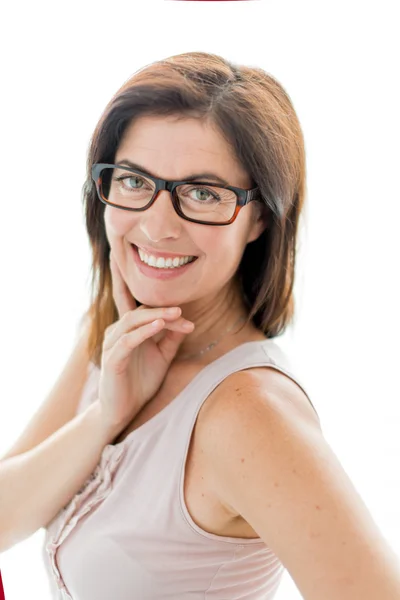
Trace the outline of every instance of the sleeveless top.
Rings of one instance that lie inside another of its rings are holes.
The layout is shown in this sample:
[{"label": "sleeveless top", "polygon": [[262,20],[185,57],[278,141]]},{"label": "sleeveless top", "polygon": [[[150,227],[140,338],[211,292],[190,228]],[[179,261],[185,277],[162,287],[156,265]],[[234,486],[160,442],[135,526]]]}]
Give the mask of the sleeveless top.
[{"label": "sleeveless top", "polygon": [[[192,520],[185,504],[183,489],[185,466],[191,436],[199,410],[210,393],[230,374],[251,367],[272,367],[286,374],[304,390],[286,355],[274,341],[266,339],[241,344],[204,367],[170,403],[149,420],[133,431],[120,443],[106,445],[96,468],[79,491],[46,527],[43,556],[53,600],[180,600],[271,600],[275,595],[284,571],[282,563],[260,537],[254,539],[220,536],[204,531]],[[100,370],[94,363],[90,363],[86,382],[77,411],[82,412],[96,398]]]}]

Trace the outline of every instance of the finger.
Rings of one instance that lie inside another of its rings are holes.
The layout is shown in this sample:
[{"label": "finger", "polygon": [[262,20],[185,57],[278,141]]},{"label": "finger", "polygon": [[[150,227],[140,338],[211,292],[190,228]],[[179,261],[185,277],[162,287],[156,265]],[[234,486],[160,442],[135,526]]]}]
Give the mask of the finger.
[{"label": "finger", "polygon": [[179,348],[181,344],[186,337],[187,333],[180,331],[175,330],[175,331],[169,330],[166,334],[158,343],[158,347],[160,352],[167,363],[170,364],[176,355]]},{"label": "finger", "polygon": [[114,326],[105,334],[103,342],[103,351],[107,350],[118,342],[119,338],[125,334],[133,330],[141,327],[161,317],[166,323],[173,322],[177,324],[177,329],[190,332],[195,325],[191,325],[185,330],[183,326],[185,322],[190,323],[180,316],[181,309],[178,306],[175,314],[167,314],[167,308],[162,308],[146,308],[141,311],[138,309],[125,313],[121,319],[116,322]]},{"label": "finger", "polygon": [[110,266],[112,278],[113,297],[120,318],[127,312],[135,309],[137,306],[136,302],[129,289],[123,277],[112,251],[110,253]]},{"label": "finger", "polygon": [[186,335],[192,332],[194,328],[194,324],[191,322],[179,319],[174,321],[169,322],[165,321],[165,316],[164,318],[165,324],[163,329],[154,336],[153,337],[154,342],[158,345],[161,340],[167,335],[168,331],[175,332],[173,331],[182,333]]},{"label": "finger", "polygon": [[120,337],[119,341],[110,349],[106,358],[107,366],[112,368],[115,374],[122,374],[126,369],[129,362],[132,351],[134,349],[163,328],[165,323],[162,319],[158,319],[148,324],[147,324],[140,328],[127,333]]},{"label": "finger", "polygon": [[173,331],[180,331],[185,333],[186,334],[191,333],[194,329],[194,323],[183,318],[181,318],[174,321],[168,322],[165,323],[165,329],[167,329]]}]

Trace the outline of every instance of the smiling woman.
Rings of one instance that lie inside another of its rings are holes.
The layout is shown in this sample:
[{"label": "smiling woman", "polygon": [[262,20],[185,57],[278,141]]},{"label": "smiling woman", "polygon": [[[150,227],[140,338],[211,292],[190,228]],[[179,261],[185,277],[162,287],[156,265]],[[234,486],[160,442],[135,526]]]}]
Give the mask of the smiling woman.
[{"label": "smiling woman", "polygon": [[[107,237],[133,296],[142,304],[152,306],[182,306],[184,317],[196,321],[196,305],[201,298],[202,306],[212,308],[222,291],[231,292],[233,279],[246,245],[258,237],[265,227],[264,220],[255,218],[255,201],[237,210],[240,192],[247,193],[252,186],[251,179],[235,157],[230,147],[210,120],[171,115],[165,116],[140,116],[127,126],[113,161],[120,166],[128,154],[140,163],[142,170],[113,167],[101,167],[97,188],[106,206],[104,213]],[[136,264],[132,264],[131,252],[127,253],[126,241],[147,251],[150,267],[144,264],[138,253],[134,254]],[[179,256],[196,257],[196,261],[187,262],[183,265],[161,265],[162,258],[179,260]],[[229,320],[233,314],[224,303],[215,318]],[[215,183],[230,178],[229,186],[221,187]],[[168,283],[172,277],[180,285],[172,287]],[[193,346],[197,331],[190,341]],[[243,311],[244,307],[237,306],[236,311]],[[160,178],[170,173],[168,180]],[[186,348],[183,341],[181,352]],[[197,320],[197,330],[201,323]]]},{"label": "smiling woman", "polygon": [[[305,197],[305,151],[301,127],[288,94],[274,78],[259,68],[235,65],[219,56],[192,51],[153,63],[134,74],[111,99],[95,128],[89,149],[83,199],[93,261],[92,298],[85,316],[85,353],[90,363],[74,421],[52,433],[39,450],[2,470],[4,488],[22,490],[23,474],[33,467],[47,476],[37,488],[45,516],[34,520],[46,529],[44,558],[54,599],[95,600],[134,598],[150,599],[273,599],[286,567],[306,600],[393,600],[400,595],[400,580],[397,561],[322,434],[320,420],[300,378],[275,339],[284,332],[294,317],[294,286],[297,232]],[[20,500],[12,523],[28,522],[26,503]],[[29,440],[39,439],[40,419],[31,427]],[[49,458],[67,456],[61,469]],[[11,491],[3,504],[13,506]]]}]

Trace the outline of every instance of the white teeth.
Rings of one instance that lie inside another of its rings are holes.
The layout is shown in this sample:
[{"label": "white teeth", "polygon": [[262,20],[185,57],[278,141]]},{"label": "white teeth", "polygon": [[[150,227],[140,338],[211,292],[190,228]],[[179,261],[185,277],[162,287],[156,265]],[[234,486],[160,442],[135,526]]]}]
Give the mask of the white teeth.
[{"label": "white teeth", "polygon": [[158,268],[174,268],[182,266],[187,263],[192,261],[195,257],[194,256],[178,257],[171,258],[157,257],[147,254],[142,250],[138,247],[138,251],[141,261],[151,266]]}]

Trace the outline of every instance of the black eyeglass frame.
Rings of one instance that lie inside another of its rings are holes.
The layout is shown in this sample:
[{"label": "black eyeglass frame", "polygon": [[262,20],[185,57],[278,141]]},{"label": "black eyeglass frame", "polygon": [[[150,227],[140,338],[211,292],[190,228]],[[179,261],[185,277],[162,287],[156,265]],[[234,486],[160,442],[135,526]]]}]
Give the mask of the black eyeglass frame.
[{"label": "black eyeglass frame", "polygon": [[[216,226],[223,226],[231,224],[236,219],[241,208],[252,201],[258,201],[264,203],[260,196],[258,187],[250,189],[245,189],[232,186],[225,186],[215,182],[195,181],[176,181],[166,180],[154,177],[144,172],[123,165],[103,163],[96,163],[92,165],[91,174],[92,178],[95,183],[98,196],[100,201],[111,206],[125,210],[139,212],[146,210],[154,203],[159,191],[168,190],[171,194],[172,203],[177,214],[182,218],[188,221],[201,224]],[[207,186],[215,186],[233,191],[236,195],[237,200],[235,210],[231,219],[226,222],[213,222],[197,220],[186,216],[180,209],[178,200],[175,191],[178,186],[184,184]],[[100,174],[103,168],[117,168],[141,175],[153,181],[156,186],[152,197],[147,205],[141,208],[135,208],[123,207],[109,202],[102,197],[101,190],[102,179]]]}]

